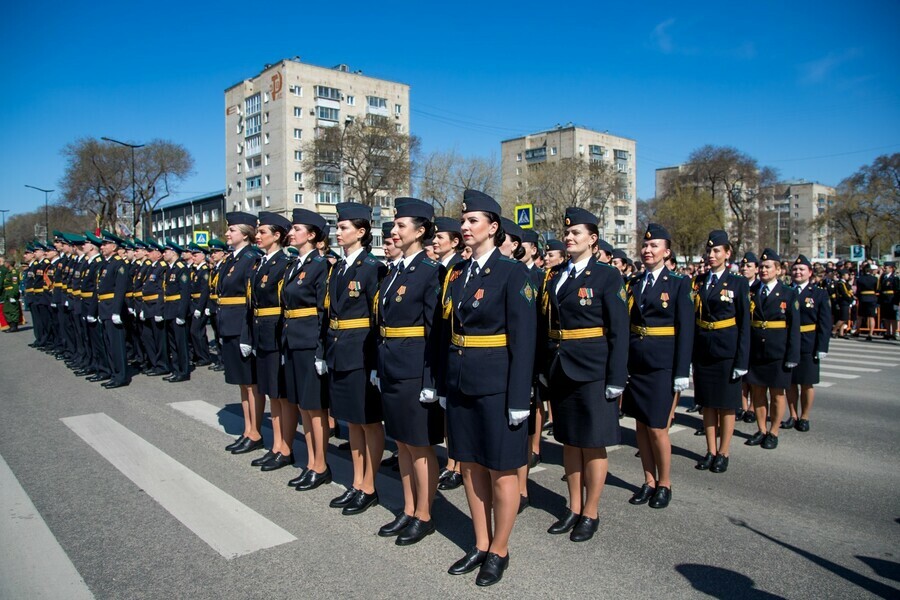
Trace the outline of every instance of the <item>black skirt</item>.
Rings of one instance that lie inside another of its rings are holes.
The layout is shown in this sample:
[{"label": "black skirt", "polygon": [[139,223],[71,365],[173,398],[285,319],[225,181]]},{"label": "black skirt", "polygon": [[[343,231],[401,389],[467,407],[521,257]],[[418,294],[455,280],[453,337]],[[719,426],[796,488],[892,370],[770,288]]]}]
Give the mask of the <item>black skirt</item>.
[{"label": "black skirt", "polygon": [[298,404],[300,409],[307,410],[322,410],[328,408],[328,404],[322,393],[322,379],[317,373],[315,367],[315,349],[304,349],[302,350],[288,350],[284,367],[287,399],[294,404]]},{"label": "black skirt", "polygon": [[801,354],[799,363],[791,372],[791,383],[794,385],[813,385],[820,383],[820,365],[818,361],[814,360],[814,354]]},{"label": "black skirt", "polygon": [[271,399],[282,399],[286,398],[286,389],[284,368],[281,364],[281,355],[279,351],[267,351],[257,350],[256,358],[257,382],[259,393],[267,396]]},{"label": "black skirt", "polygon": [[674,400],[672,369],[659,369],[640,372],[630,372],[623,398],[623,411],[648,427],[656,429],[663,429],[668,427],[672,407]]},{"label": "black skirt", "polygon": [[720,360],[707,362],[694,361],[693,366],[694,392],[694,401],[698,405],[715,409],[730,410],[735,410],[742,407],[741,392],[742,379],[731,379],[734,360],[730,358]]},{"label": "black skirt", "polygon": [[492,470],[503,471],[514,470],[526,464],[528,437],[527,426],[524,422],[514,426],[509,425],[506,397],[505,393],[486,396],[469,396],[451,391],[448,396],[446,414],[449,445],[448,450],[450,458],[463,462],[473,462]]},{"label": "black skirt", "polygon": [[369,384],[367,369],[357,369],[349,371],[329,371],[329,391],[332,416],[352,424],[371,424],[381,422],[383,418],[381,402],[377,390]]},{"label": "black skirt", "polygon": [[552,406],[554,427],[553,434],[556,441],[569,446],[584,448],[599,448],[620,444],[621,436],[618,418],[618,399],[608,400],[605,395],[605,380],[578,382],[569,379],[561,369],[557,368],[551,373],[550,386],[553,391],[550,401]]},{"label": "black skirt", "polygon": [[437,401],[425,404],[419,401],[419,396],[422,389],[422,378],[393,381],[383,378],[380,382],[386,434],[395,440],[411,446],[425,447],[441,443],[443,439],[444,428],[443,411]]},{"label": "black skirt", "polygon": [[858,316],[861,318],[876,318],[878,305],[877,303],[866,303],[860,302],[858,305]]},{"label": "black skirt", "polygon": [[784,360],[780,360],[771,361],[764,363],[750,363],[749,370],[746,380],[752,385],[769,387],[774,388],[787,388],[791,382],[791,370],[784,368]]},{"label": "black skirt", "polygon": [[226,383],[236,385],[252,385],[256,383],[256,369],[255,358],[251,355],[246,358],[242,356],[240,349],[240,336],[222,337],[220,353],[223,361],[225,378]]}]

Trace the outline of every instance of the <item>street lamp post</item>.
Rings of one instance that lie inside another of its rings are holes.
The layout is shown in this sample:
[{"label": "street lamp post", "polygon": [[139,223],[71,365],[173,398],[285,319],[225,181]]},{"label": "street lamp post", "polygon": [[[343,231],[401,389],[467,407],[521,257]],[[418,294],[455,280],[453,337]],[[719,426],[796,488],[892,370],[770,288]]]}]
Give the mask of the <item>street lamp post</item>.
[{"label": "street lamp post", "polygon": [[8,209],[0,209],[0,216],[2,216],[2,224],[3,242],[4,240],[3,248],[3,252],[6,253],[6,248],[7,240],[5,224],[5,214],[11,211]]},{"label": "street lamp post", "polygon": [[48,197],[49,193],[53,192],[55,190],[49,190],[26,184],[25,183],[25,187],[37,190],[43,192],[45,195],[45,238],[49,236],[49,218]]},{"label": "street lamp post", "polygon": [[135,149],[143,147],[143,144],[132,144],[105,137],[101,137],[102,140],[128,147],[131,149],[131,159],[132,167],[131,171],[132,179],[132,205],[133,213],[132,236],[136,238],[136,229],[138,221],[139,222],[136,198],[135,160]]}]

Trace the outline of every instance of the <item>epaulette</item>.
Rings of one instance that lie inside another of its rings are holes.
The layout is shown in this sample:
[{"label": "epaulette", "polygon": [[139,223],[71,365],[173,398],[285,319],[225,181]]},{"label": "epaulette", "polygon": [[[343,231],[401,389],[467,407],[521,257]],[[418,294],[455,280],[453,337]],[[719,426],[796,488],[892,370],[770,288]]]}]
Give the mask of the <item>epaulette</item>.
[{"label": "epaulette", "polygon": [[177,261],[174,266],[178,268],[183,268],[184,266],[184,265],[181,261]]},{"label": "epaulette", "polygon": [[683,279],[686,277],[682,274],[676,273],[672,271],[669,271],[669,275],[677,279]]},{"label": "epaulette", "polygon": [[204,263],[197,267],[201,270],[208,270],[209,267]]},{"label": "epaulette", "polygon": [[381,264],[379,260],[371,254],[368,254],[364,260],[365,264],[376,265],[376,266],[380,264]]},{"label": "epaulette", "polygon": [[497,260],[502,261],[514,263],[520,262],[518,260],[504,256],[500,256]]},{"label": "epaulette", "polygon": [[603,262],[598,259],[595,258],[594,260],[597,265],[618,270],[617,268],[612,265],[608,263]]},{"label": "epaulette", "polygon": [[116,255],[113,258],[113,260],[121,261],[123,260],[120,256]]},{"label": "epaulette", "polygon": [[426,265],[433,268],[437,268],[437,267],[439,263],[428,257],[425,257],[422,262],[423,265]]},{"label": "epaulette", "polygon": [[255,260],[261,256],[256,250],[255,247],[249,247],[240,253],[239,259],[244,259],[249,258]]},{"label": "epaulette", "polygon": [[166,267],[168,266],[166,262],[164,260],[160,260],[159,263],[160,266]]},{"label": "epaulette", "polygon": [[326,260],[323,256],[319,255],[312,257],[311,261],[312,260],[314,262],[322,262]]}]

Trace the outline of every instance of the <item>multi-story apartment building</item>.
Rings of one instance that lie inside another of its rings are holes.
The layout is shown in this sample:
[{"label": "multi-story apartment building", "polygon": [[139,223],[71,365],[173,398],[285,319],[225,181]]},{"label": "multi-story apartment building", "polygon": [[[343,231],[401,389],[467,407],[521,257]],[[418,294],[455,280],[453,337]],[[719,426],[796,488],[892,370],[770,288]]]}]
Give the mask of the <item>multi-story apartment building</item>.
[{"label": "multi-story apartment building", "polygon": [[792,259],[801,253],[813,260],[827,260],[836,257],[836,243],[835,236],[826,223],[815,223],[816,219],[825,213],[828,207],[833,204],[836,192],[835,188],[816,182],[802,180],[786,181],[761,190],[769,233],[766,241],[773,244],[773,248]]},{"label": "multi-story apartment building", "polygon": [[[510,205],[528,202],[528,177],[530,168],[566,159],[576,159],[588,162],[601,161],[609,164],[615,171],[615,192],[601,209],[602,202],[589,202],[588,209],[593,208],[599,219],[601,236],[614,246],[624,249],[632,256],[636,253],[636,243],[634,237],[636,222],[636,144],[635,140],[568,124],[553,129],[502,141],[501,146],[501,163],[502,195],[505,203]],[[535,212],[540,213],[540,199],[535,199]]]},{"label": "multi-story apartment building", "polygon": [[[391,119],[398,131],[409,134],[409,85],[366,76],[360,71],[352,71],[345,65],[327,68],[301,62],[298,56],[265,66],[262,72],[225,90],[225,158],[226,202],[228,210],[240,210],[255,213],[263,209],[290,217],[294,207],[317,211],[331,224],[335,223],[337,202],[352,199],[345,181],[337,173],[327,173],[318,181],[311,181],[303,169],[304,145],[326,127],[343,127],[353,120],[375,115]],[[374,247],[380,249],[380,217],[390,218],[393,213],[394,190],[380,198],[375,208]]]},{"label": "multi-story apartment building", "polygon": [[175,240],[180,246],[193,241],[195,231],[208,232],[210,239],[223,238],[227,228],[225,223],[226,201],[224,191],[220,190],[215,192],[177,201],[170,202],[154,209],[151,214],[150,237],[159,241],[169,238]]}]

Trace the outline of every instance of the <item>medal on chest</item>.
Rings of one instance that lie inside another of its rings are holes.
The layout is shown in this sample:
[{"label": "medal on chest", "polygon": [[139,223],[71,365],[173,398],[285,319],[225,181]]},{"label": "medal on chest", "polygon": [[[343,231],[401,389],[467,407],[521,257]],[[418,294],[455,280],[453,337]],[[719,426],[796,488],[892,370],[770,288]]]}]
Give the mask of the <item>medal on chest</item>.
[{"label": "medal on chest", "polygon": [[472,308],[478,308],[479,305],[484,296],[484,288],[479,288],[474,295],[474,300],[472,304]]},{"label": "medal on chest", "polygon": [[664,292],[660,294],[660,298],[663,302],[661,304],[663,308],[667,308],[668,306],[669,294],[666,292]]},{"label": "medal on chest", "polygon": [[579,303],[581,306],[592,305],[593,292],[592,288],[581,288],[578,291]]},{"label": "medal on chest", "polygon": [[403,285],[399,287],[397,291],[397,295],[395,299],[396,302],[401,302],[403,299],[403,295],[405,294],[406,290],[407,289],[405,285]]},{"label": "medal on chest", "polygon": [[348,283],[349,297],[355,298],[360,296],[360,292],[361,288],[360,282],[356,281],[352,281]]},{"label": "medal on chest", "polygon": [[261,281],[260,286],[261,288],[265,288],[268,280],[268,274],[264,275]]}]

